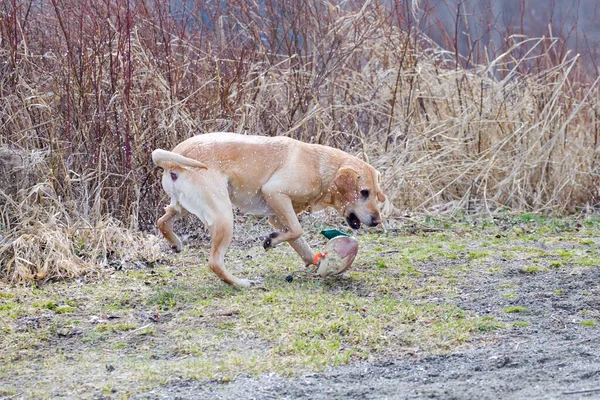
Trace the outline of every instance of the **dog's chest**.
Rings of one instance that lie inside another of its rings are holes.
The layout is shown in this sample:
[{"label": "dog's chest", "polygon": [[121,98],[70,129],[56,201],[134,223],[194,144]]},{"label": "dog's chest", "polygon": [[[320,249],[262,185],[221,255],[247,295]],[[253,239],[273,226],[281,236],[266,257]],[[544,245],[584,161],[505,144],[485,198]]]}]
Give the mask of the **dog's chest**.
[{"label": "dog's chest", "polygon": [[239,208],[243,213],[248,214],[261,216],[265,216],[274,215],[273,211],[262,197],[250,197],[252,198],[247,198],[240,201],[232,202],[235,206]]},{"label": "dog's chest", "polygon": [[240,209],[242,213],[246,214],[263,216],[274,215],[273,211],[267,203],[261,193],[256,191],[248,191],[241,188],[233,188],[230,184],[229,191],[229,196],[233,205]]}]

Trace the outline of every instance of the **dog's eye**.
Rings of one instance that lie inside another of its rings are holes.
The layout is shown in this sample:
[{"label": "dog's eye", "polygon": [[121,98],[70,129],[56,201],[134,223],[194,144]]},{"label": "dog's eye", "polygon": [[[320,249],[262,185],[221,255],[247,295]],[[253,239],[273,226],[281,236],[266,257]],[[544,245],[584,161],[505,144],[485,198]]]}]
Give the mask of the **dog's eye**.
[{"label": "dog's eye", "polygon": [[363,189],[365,190],[361,190],[360,193],[363,198],[366,199],[368,198],[370,193],[369,190]]}]

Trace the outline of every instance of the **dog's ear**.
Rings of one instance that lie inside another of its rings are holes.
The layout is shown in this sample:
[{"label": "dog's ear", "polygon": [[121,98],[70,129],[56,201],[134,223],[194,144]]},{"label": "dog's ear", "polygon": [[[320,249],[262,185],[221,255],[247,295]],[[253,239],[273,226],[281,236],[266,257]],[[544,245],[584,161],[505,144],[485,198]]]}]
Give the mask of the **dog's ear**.
[{"label": "dog's ear", "polygon": [[384,194],[382,192],[378,191],[377,193],[377,197],[378,201],[383,203],[384,201],[385,203],[386,198]]},{"label": "dog's ear", "polygon": [[354,168],[348,167],[341,167],[337,172],[332,183],[332,189],[336,192],[340,194],[344,201],[351,203],[357,200],[358,194],[357,187],[358,189],[358,182],[359,174]]}]

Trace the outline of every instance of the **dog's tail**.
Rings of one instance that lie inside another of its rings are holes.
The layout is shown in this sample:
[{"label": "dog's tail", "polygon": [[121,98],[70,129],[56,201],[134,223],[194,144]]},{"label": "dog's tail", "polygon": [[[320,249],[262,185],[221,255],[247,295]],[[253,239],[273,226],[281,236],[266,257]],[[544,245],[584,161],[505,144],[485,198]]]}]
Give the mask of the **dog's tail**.
[{"label": "dog's tail", "polygon": [[164,167],[164,163],[171,163],[179,166],[186,167],[199,168],[208,169],[208,166],[198,161],[181,155],[176,153],[160,149],[157,149],[152,152],[152,159],[154,164],[160,167]]}]

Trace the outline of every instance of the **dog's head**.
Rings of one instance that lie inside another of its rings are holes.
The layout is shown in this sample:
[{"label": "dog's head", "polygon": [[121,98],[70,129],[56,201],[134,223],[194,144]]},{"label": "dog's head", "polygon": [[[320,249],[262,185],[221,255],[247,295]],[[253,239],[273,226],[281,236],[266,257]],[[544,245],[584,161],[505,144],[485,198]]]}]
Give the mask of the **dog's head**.
[{"label": "dog's head", "polygon": [[380,177],[380,173],[368,164],[361,161],[350,165],[342,166],[337,172],[331,184],[331,191],[333,195],[333,205],[351,228],[358,229],[361,224],[372,227],[376,226],[381,223],[381,217],[378,202],[385,202],[385,196],[382,192],[379,185]]}]

